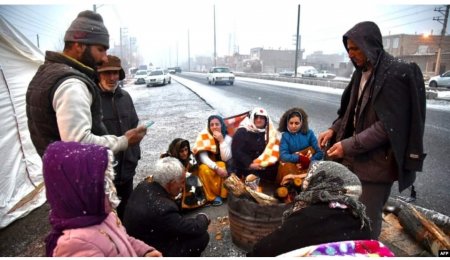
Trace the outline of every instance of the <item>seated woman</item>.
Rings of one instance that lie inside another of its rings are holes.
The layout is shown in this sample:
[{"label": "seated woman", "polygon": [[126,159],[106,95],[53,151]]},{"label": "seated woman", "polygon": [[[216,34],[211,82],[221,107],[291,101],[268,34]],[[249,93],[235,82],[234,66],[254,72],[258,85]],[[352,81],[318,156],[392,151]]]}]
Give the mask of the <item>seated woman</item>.
[{"label": "seated woman", "polygon": [[308,246],[338,241],[359,240],[370,240],[370,224],[365,212],[365,206],[358,200],[362,192],[361,184],[357,176],[341,164],[331,161],[318,161],[311,166],[303,184],[303,191],[295,197],[292,207],[283,214],[283,222],[282,226],[256,243],[253,249],[247,256],[258,256],[263,257],[276,256],[290,251]]},{"label": "seated woman", "polygon": [[243,178],[250,174],[253,174],[265,180],[274,181],[277,173],[277,165],[279,153],[278,144],[279,146],[279,133],[274,127],[266,110],[262,108],[255,108],[250,112],[248,117],[241,122],[238,129],[233,136],[231,148],[233,156],[233,162],[236,173],[240,178]]},{"label": "seated woman", "polygon": [[206,198],[202,183],[201,182],[198,177],[198,165],[191,151],[189,141],[181,138],[175,138],[170,144],[167,152],[161,155],[160,158],[169,157],[173,157],[178,159],[182,163],[186,170],[186,180],[185,185],[181,199],[181,209],[191,209],[196,208],[202,206],[206,203]]},{"label": "seated woman", "polygon": [[107,148],[92,144],[82,144],[75,142],[62,142],[58,141],[49,145],[43,158],[43,172],[46,190],[46,195],[51,209],[49,218],[52,230],[46,239],[46,255],[58,257],[76,256],[81,257],[93,256],[100,257],[110,257],[117,256],[121,257],[140,256],[162,256],[159,251],[141,241],[128,235],[119,218],[113,210],[120,202],[117,196],[113,181],[114,177],[113,163],[113,153]]},{"label": "seated woman", "polygon": [[304,174],[306,175],[307,170],[311,161],[320,160],[323,158],[323,151],[319,148],[317,139],[313,131],[308,128],[308,116],[302,108],[295,107],[288,110],[281,116],[278,130],[282,133],[280,144],[280,164],[277,177],[277,181],[279,184],[284,177],[289,174],[297,175]]},{"label": "seated woman", "polygon": [[226,162],[231,159],[231,138],[227,133],[227,129],[222,117],[217,115],[213,115],[208,118],[207,128],[200,133],[197,138],[193,148],[193,152],[197,157],[201,164],[199,165],[198,175],[203,185],[207,201],[211,203],[214,206],[219,206],[223,204],[222,199],[226,198],[228,193],[223,185],[223,181],[229,176],[226,167]]}]

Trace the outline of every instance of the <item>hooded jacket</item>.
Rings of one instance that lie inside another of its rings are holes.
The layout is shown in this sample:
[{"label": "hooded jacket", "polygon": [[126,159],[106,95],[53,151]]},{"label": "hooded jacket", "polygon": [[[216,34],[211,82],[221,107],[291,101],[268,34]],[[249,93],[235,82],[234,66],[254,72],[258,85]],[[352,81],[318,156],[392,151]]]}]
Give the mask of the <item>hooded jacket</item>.
[{"label": "hooded jacket", "polygon": [[[358,99],[358,90],[363,70],[354,63],[356,69],[349,84],[342,94],[341,105],[338,111],[338,116],[331,128],[335,133],[335,142],[341,141],[344,149],[344,156],[343,163],[356,173],[362,181],[387,183],[397,180],[399,181],[399,190],[401,191],[413,184],[415,180],[415,172],[422,170],[423,162],[425,155],[423,151],[423,140],[426,108],[425,89],[422,74],[419,67],[414,63],[409,63],[396,58],[384,51],[381,33],[377,25],[372,22],[361,22],[348,31],[343,37],[343,43],[348,52],[346,40],[351,39],[365,55],[373,67],[372,75],[367,82],[359,103]],[[352,122],[356,112],[355,124]]]}]

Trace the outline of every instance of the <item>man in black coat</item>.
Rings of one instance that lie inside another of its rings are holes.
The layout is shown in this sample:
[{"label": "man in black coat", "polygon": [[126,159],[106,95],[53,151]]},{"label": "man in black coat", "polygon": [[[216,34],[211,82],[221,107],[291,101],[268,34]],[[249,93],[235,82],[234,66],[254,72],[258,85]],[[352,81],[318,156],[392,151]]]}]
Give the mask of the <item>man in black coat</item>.
[{"label": "man in black coat", "polygon": [[372,223],[372,238],[377,239],[381,231],[382,215],[382,209],[390,194],[393,182],[398,180],[400,192],[414,183],[417,171],[421,171],[425,155],[423,151],[423,140],[426,108],[425,89],[422,74],[419,67],[414,63],[409,63],[395,58],[384,51],[380,29],[374,22],[362,22],[357,24],[343,36],[343,42],[350,58],[356,69],[349,84],[342,94],[341,105],[338,111],[338,117],[329,129],[319,134],[319,145],[323,148],[327,147],[326,155],[330,158],[338,161],[346,166],[358,176],[362,183],[363,192],[360,200],[367,206],[367,213]]},{"label": "man in black coat", "polygon": [[134,190],[129,200],[125,211],[124,222],[128,234],[145,242],[152,245],[160,251],[166,257],[199,257],[209,242],[209,235],[207,231],[210,221],[209,217],[203,213],[199,213],[193,218],[184,217],[180,213],[180,209],[176,203],[174,198],[181,193],[184,186],[186,170],[179,160],[173,157],[165,157],[157,161],[153,175],[141,182]]},{"label": "man in black coat", "polygon": [[[117,56],[108,55],[108,61],[97,68],[98,76],[99,80],[98,85],[100,92],[103,115],[103,122],[109,133],[117,136],[121,136],[129,130],[138,126],[139,120],[133,102],[128,92],[119,87],[119,81],[125,79],[125,74],[121,65],[121,61]],[[118,195],[121,201],[117,209],[118,217],[123,220],[123,213],[129,197],[133,189],[133,178],[136,173],[136,168],[141,155],[140,145],[129,146],[125,151],[119,152],[115,154],[115,159],[117,163],[114,169],[116,173],[114,181]]]}]

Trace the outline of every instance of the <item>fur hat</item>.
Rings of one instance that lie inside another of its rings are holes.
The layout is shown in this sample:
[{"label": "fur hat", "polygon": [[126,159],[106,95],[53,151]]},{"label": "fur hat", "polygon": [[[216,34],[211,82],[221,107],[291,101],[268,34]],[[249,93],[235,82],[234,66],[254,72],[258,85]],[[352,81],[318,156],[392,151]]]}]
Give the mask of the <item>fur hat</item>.
[{"label": "fur hat", "polygon": [[103,19],[100,14],[94,12],[89,10],[87,10],[79,13],[76,19],[72,22],[70,26],[67,30],[64,37],[64,42],[78,42],[88,44],[96,44],[105,46],[108,50],[109,46],[109,34],[103,22]]},{"label": "fur hat", "polygon": [[119,80],[123,80],[125,77],[125,73],[122,67],[121,66],[121,62],[120,58],[117,57],[112,55],[107,55],[108,61],[102,64],[101,66],[97,67],[97,72],[114,71],[119,71]]}]

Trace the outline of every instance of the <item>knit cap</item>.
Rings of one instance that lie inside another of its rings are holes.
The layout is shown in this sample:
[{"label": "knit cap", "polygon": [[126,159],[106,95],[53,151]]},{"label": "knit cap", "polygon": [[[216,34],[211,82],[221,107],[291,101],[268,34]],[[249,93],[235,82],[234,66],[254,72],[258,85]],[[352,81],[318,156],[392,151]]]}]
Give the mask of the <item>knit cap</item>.
[{"label": "knit cap", "polygon": [[103,19],[100,14],[94,12],[89,10],[87,10],[79,13],[76,19],[72,22],[70,26],[67,30],[64,37],[64,42],[78,42],[93,45],[91,44],[96,44],[104,46],[108,49],[109,47],[109,34],[103,22]]}]

